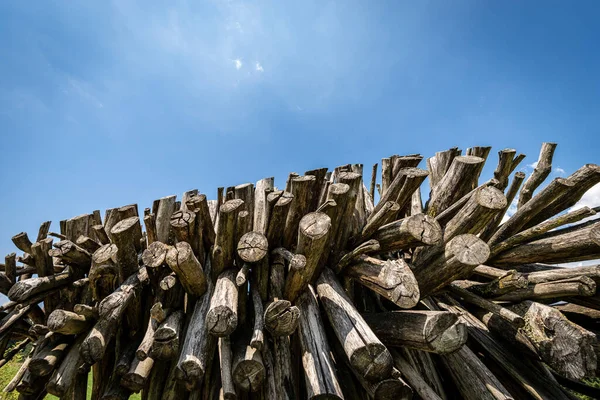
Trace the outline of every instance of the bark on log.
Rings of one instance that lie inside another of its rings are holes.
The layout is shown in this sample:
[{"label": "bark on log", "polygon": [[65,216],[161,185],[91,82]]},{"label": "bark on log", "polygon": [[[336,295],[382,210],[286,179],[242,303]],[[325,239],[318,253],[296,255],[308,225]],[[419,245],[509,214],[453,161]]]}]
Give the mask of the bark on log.
[{"label": "bark on log", "polygon": [[234,200],[229,200],[220,207],[215,243],[212,252],[212,261],[213,273],[212,278],[216,279],[224,269],[233,267],[235,244],[235,236],[237,216],[243,207],[244,202],[238,198]]},{"label": "bark on log", "polygon": [[135,246],[138,246],[141,235],[141,229],[139,217],[131,217],[120,221],[114,225],[110,232],[113,241],[117,247],[116,259],[120,274],[121,282],[134,273],[139,269],[138,260],[138,252]]},{"label": "bark on log", "polygon": [[56,257],[65,263],[73,266],[83,272],[88,272],[91,264],[91,254],[85,249],[68,240],[63,240],[54,244],[54,249],[48,250],[48,255],[52,257]]},{"label": "bark on log", "polygon": [[381,248],[379,242],[373,239],[371,239],[361,244],[356,247],[351,251],[345,254],[334,268],[334,271],[339,274],[342,271],[350,264],[355,263],[364,255],[378,252]]},{"label": "bark on log", "polygon": [[264,345],[264,319],[262,301],[256,285],[251,285],[251,292],[252,302],[254,310],[254,324],[252,336],[250,342],[250,346],[262,352]]},{"label": "bark on log", "polygon": [[530,284],[528,287],[507,293],[495,298],[495,300],[517,302],[527,300],[561,299],[576,296],[593,296],[596,292],[596,284],[591,278],[584,276],[569,278],[561,280],[534,284]]},{"label": "bark on log", "polygon": [[170,222],[172,214],[175,210],[176,195],[164,197],[157,201],[157,205],[156,210],[153,210],[153,214],[155,214],[156,236],[156,240],[160,241],[164,243],[169,243]]},{"label": "bark on log", "polygon": [[434,245],[440,243],[442,239],[442,229],[435,219],[424,214],[418,214],[388,224],[383,226],[376,231],[371,239],[377,240],[380,245],[380,251],[392,251],[403,250],[420,246],[425,246]]},{"label": "bark on log", "polygon": [[[100,248],[102,244],[99,243],[93,239],[87,236],[82,236],[77,237],[76,245],[86,250],[90,255],[94,253],[98,248]],[[90,263],[91,261],[91,255],[90,257]]]},{"label": "bark on log", "polygon": [[538,160],[535,165],[534,170],[530,176],[525,182],[520,193],[518,203],[518,208],[521,207],[530,200],[535,190],[549,175],[552,169],[552,158],[557,145],[556,143],[552,143],[544,142],[542,146]]},{"label": "bark on log", "polygon": [[283,241],[282,239],[286,221],[294,196],[288,192],[274,191],[267,196],[267,201],[270,205],[274,200],[275,202],[272,207],[272,209],[268,216],[267,231],[266,235],[270,248],[279,247]]},{"label": "bark on log", "polygon": [[434,156],[427,159],[427,167],[430,174],[430,187],[433,192],[434,189],[442,179],[450,167],[455,157],[460,156],[462,151],[455,147],[445,151],[436,152]]},{"label": "bark on log", "polygon": [[512,149],[505,149],[498,152],[499,157],[499,161],[496,169],[494,172],[494,177],[499,183],[497,187],[501,190],[503,190],[507,187],[508,183],[508,179],[509,175],[513,172],[516,167],[525,157],[522,153],[515,157],[516,150]]},{"label": "bark on log", "polygon": [[54,369],[59,366],[61,361],[66,355],[72,339],[67,336],[62,336],[55,339],[53,338],[48,341],[46,345],[42,346],[39,351],[33,356],[28,368],[31,373],[37,376],[46,376],[53,372]]},{"label": "bark on log", "polygon": [[458,317],[451,313],[439,311],[406,310],[371,314],[364,314],[364,318],[377,336],[387,345],[395,347],[402,346],[439,354],[451,353],[459,349],[466,343],[467,337],[466,327],[458,321]]},{"label": "bark on log", "polygon": [[92,319],[76,313],[64,310],[57,309],[48,316],[47,323],[48,329],[53,332],[68,335],[78,334],[87,330],[93,322]]},{"label": "bark on log", "polygon": [[526,322],[524,331],[543,359],[557,372],[566,377],[577,380],[595,375],[597,364],[596,356],[593,347],[595,336],[590,332],[567,320],[559,311],[551,307],[536,302],[526,301],[509,308],[523,317]]},{"label": "bark on log", "polygon": [[298,270],[293,270],[289,271],[286,281],[284,291],[284,298],[292,302],[294,301],[313,279],[315,274],[321,269],[325,261],[324,252],[327,248],[327,244],[330,236],[331,228],[331,219],[325,214],[317,212],[305,215],[300,222],[297,252],[306,256],[306,263],[305,268]]},{"label": "bark on log", "polygon": [[318,279],[316,290],[338,339],[343,345],[346,355],[355,371],[369,381],[373,381],[385,379],[390,375],[392,367],[392,359],[389,352],[365,322],[347,296],[331,270],[326,268]]},{"label": "bark on log", "polygon": [[260,350],[254,348],[246,344],[245,340],[241,340],[235,345],[232,362],[232,377],[233,381],[238,388],[244,392],[257,392],[261,387],[266,377],[266,372],[262,357]]},{"label": "bark on log", "polygon": [[308,399],[344,399],[336,374],[334,365],[324,329],[315,295],[310,285],[298,299],[297,304],[300,310],[300,322],[298,328],[298,336],[300,341],[302,365],[304,369],[304,374]]},{"label": "bark on log", "polygon": [[294,196],[286,219],[283,235],[283,247],[293,250],[295,247],[296,241],[298,234],[298,227],[301,220],[308,210],[312,202],[313,193],[312,192],[316,182],[316,178],[310,174],[306,176],[298,177],[291,179],[291,188],[290,192]]},{"label": "bark on log", "polygon": [[226,400],[235,400],[237,397],[233,381],[232,372],[232,354],[231,345],[229,337],[220,337],[218,343],[219,357],[221,369],[222,398]]},{"label": "bark on log", "polygon": [[70,349],[57,370],[53,374],[46,386],[47,392],[61,398],[66,395],[75,383],[79,375],[87,372],[87,367],[79,352],[79,346],[85,337],[83,335],[78,338]]},{"label": "bark on log", "polygon": [[114,291],[118,284],[119,280],[119,270],[117,266],[117,246],[113,244],[107,244],[98,249],[92,256],[92,265],[89,274],[90,285],[93,299],[97,301],[101,301],[107,296]]},{"label": "bark on log", "polygon": [[583,276],[593,279],[596,283],[600,283],[600,264],[590,266],[574,267],[562,268],[558,267],[551,270],[533,272],[524,274],[529,283],[534,284],[555,281]]},{"label": "bark on log", "polygon": [[169,266],[176,274],[183,287],[188,294],[194,296],[200,296],[205,293],[207,286],[207,279],[203,270],[202,266],[196,257],[190,244],[186,242],[179,242],[174,246],[170,247],[165,257],[166,262]]},{"label": "bark on log", "polygon": [[152,368],[154,365],[154,361],[150,356],[142,361],[135,357],[129,371],[124,375],[121,378],[120,384],[133,392],[138,392],[145,388],[148,382]]},{"label": "bark on log", "polygon": [[21,303],[38,294],[62,287],[71,283],[73,279],[71,273],[67,272],[65,272],[58,274],[49,276],[26,279],[15,283],[10,290],[7,295],[10,300]]},{"label": "bark on log", "polygon": [[354,279],[398,306],[405,309],[412,308],[417,304],[420,298],[420,294],[418,284],[408,264],[402,259],[384,261],[374,258],[366,256],[362,256],[358,262],[346,268],[346,273]]},{"label": "bark on log", "polygon": [[254,218],[253,225],[255,231],[265,234],[267,233],[267,228],[269,213],[267,206],[267,195],[274,190],[274,177],[268,177],[256,182],[254,200],[255,198],[254,211]]},{"label": "bark on log", "polygon": [[208,332],[217,337],[229,336],[236,328],[238,324],[238,289],[235,281],[236,273],[233,269],[229,269],[222,272],[219,276],[216,282],[214,292],[210,302],[210,306],[206,315],[206,323]]},{"label": "bark on log", "polygon": [[179,353],[180,340],[182,333],[184,318],[183,311],[179,310],[170,314],[158,327],[155,331],[154,334],[151,352],[152,357],[157,360],[166,360],[175,358]]},{"label": "bark on log", "polygon": [[33,243],[30,240],[26,232],[21,232],[16,235],[12,237],[12,241],[15,246],[20,250],[26,253],[27,253],[31,254],[32,252],[31,247]]},{"label": "bark on log", "polygon": [[388,201],[383,204],[379,211],[371,214],[366,223],[358,239],[353,242],[356,243],[362,242],[368,239],[381,227],[393,221],[393,217],[397,215],[400,210],[399,204],[393,201]]}]

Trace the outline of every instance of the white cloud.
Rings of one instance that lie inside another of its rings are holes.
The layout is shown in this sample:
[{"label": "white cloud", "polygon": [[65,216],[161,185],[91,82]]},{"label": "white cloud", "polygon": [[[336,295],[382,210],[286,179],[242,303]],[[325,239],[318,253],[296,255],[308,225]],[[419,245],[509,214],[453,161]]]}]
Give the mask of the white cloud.
[{"label": "white cloud", "polygon": [[233,60],[236,69],[239,70],[242,68],[243,64],[241,60],[241,59],[238,58],[238,59]]},{"label": "white cloud", "polygon": [[592,208],[600,206],[600,183],[594,186],[587,191],[582,197],[570,210],[575,210],[581,208],[585,206]]},{"label": "white cloud", "polygon": [[264,70],[262,66],[259,62],[256,62],[255,67],[256,71],[260,72],[264,72]]},{"label": "white cloud", "polygon": [[555,167],[557,168],[554,168],[554,173],[558,174],[563,175],[565,174],[565,170],[559,167]]},{"label": "white cloud", "polygon": [[502,219],[501,222],[502,223],[506,222],[517,210],[518,200],[518,196],[514,198]]},{"label": "white cloud", "polygon": [[532,169],[535,169],[537,167],[538,161],[536,161],[530,164],[527,164],[527,168],[528,167]]}]

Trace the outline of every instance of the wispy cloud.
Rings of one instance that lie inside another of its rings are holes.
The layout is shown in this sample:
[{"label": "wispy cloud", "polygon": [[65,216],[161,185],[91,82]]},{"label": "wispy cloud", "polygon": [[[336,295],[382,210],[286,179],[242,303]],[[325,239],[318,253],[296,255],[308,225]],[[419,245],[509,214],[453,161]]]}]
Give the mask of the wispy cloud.
[{"label": "wispy cloud", "polygon": [[556,167],[555,169],[554,167],[554,173],[557,174],[563,175],[565,174],[565,170],[564,169],[560,167]]},{"label": "wispy cloud", "polygon": [[264,72],[264,68],[262,66],[259,62],[256,62],[255,67],[256,71],[260,72]]},{"label": "wispy cloud", "polygon": [[236,69],[239,70],[242,68],[243,64],[241,60],[241,59],[238,58],[238,59],[231,60],[235,63],[234,64]]},{"label": "wispy cloud", "polygon": [[535,169],[537,167],[538,161],[536,161],[530,164],[527,164],[527,168],[528,167],[531,169]]},{"label": "wispy cloud", "polygon": [[67,88],[64,89],[65,94],[74,94],[80,97],[84,100],[90,103],[97,108],[104,108],[103,103],[93,94],[90,85],[83,81],[76,79],[72,77],[67,77]]}]

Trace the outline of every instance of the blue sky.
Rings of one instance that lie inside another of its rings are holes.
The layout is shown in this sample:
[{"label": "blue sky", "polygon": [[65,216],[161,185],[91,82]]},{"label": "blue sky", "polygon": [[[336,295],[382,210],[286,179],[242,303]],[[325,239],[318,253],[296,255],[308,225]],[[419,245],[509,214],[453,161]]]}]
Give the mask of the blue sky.
[{"label": "blue sky", "polygon": [[452,146],[494,145],[486,171],[494,170],[497,150],[511,146],[528,155],[522,167],[535,161],[542,141],[559,141],[554,164],[568,174],[585,163],[599,163],[600,97],[600,4],[596,1],[321,1],[170,1],[165,3],[120,1],[40,2],[6,1],[0,3],[0,123],[3,149],[0,159],[0,255],[15,251],[9,237],[25,229],[34,237],[41,222],[50,219],[56,232],[59,220],[87,212],[137,202],[143,210],[156,198],[196,188],[214,198],[216,188],[276,176],[276,184],[283,185],[288,172],[349,163],[371,165],[387,155],[419,152],[427,156]]}]

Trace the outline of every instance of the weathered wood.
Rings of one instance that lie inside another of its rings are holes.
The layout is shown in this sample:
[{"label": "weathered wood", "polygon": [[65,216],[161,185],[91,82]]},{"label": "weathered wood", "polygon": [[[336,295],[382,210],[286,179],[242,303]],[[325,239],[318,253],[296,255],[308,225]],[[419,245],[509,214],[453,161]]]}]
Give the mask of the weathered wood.
[{"label": "weathered wood", "polygon": [[228,336],[234,331],[238,324],[238,289],[235,281],[236,273],[233,269],[229,269],[222,272],[219,276],[216,282],[214,292],[210,302],[210,306],[206,315],[206,324],[208,332],[219,337]]},{"label": "weathered wood", "polygon": [[472,156],[456,156],[453,160],[449,168],[443,177],[433,189],[427,207],[427,214],[433,217],[439,214],[471,190],[471,185],[481,166],[484,162],[483,158]]},{"label": "weathered wood", "polygon": [[252,302],[254,310],[254,324],[252,336],[250,342],[250,346],[260,351],[263,349],[265,340],[263,331],[264,329],[264,319],[262,301],[256,285],[251,285],[251,292]]},{"label": "weathered wood", "polygon": [[170,222],[172,214],[175,210],[176,195],[171,196],[163,197],[157,201],[157,206],[155,211],[153,208],[153,214],[155,215],[156,237],[155,239],[164,243],[169,243]]},{"label": "weathered wood", "polygon": [[396,347],[403,346],[419,350],[440,354],[450,353],[457,350],[463,346],[467,339],[467,333],[465,325],[458,322],[458,317],[451,313],[438,311],[405,310],[399,311],[370,314],[364,314],[364,318],[377,336],[387,345]]},{"label": "weathered wood", "polygon": [[507,187],[508,183],[508,179],[509,175],[513,172],[516,167],[525,157],[522,153],[515,157],[516,153],[516,149],[505,149],[498,152],[499,160],[497,167],[494,172],[494,178],[499,182],[497,187],[501,190],[503,190]]},{"label": "weathered wood", "polygon": [[223,399],[228,400],[235,400],[237,397],[233,381],[232,372],[232,354],[231,345],[229,337],[220,337],[218,344],[219,356],[220,364]]},{"label": "weathered wood", "polygon": [[427,159],[427,167],[430,174],[430,187],[432,191],[438,184],[444,176],[450,167],[455,157],[460,156],[461,152],[462,151],[455,147],[445,151],[436,152],[434,156]]},{"label": "weathered wood", "polygon": [[270,205],[274,201],[272,208],[268,216],[268,219],[266,235],[270,248],[279,247],[283,242],[283,236],[285,228],[285,225],[294,196],[288,192],[274,191],[267,196],[267,201]]},{"label": "weathered wood", "polygon": [[397,203],[401,210],[411,201],[412,195],[416,189],[427,177],[429,173],[427,171],[417,168],[401,168],[388,188],[383,194],[379,202],[373,209],[373,214],[378,213],[385,203],[389,201]]},{"label": "weathered wood", "polygon": [[594,375],[597,367],[597,361],[593,346],[595,335],[588,331],[569,321],[556,309],[536,302],[526,301],[510,307],[510,309],[523,317],[526,323],[524,332],[538,351],[543,360],[547,363],[557,372],[566,377],[577,380]]},{"label": "weathered wood", "polygon": [[142,254],[142,261],[145,266],[151,268],[158,268],[162,265],[166,263],[166,256],[168,252],[171,247],[161,242],[157,241],[153,241],[153,242],[149,244],[146,250]]},{"label": "weathered wood", "polygon": [[364,241],[368,239],[381,227],[387,223],[392,222],[392,218],[397,215],[400,210],[400,206],[396,202],[392,201],[386,201],[383,205],[378,211],[371,214],[368,219],[359,237],[355,242],[360,242]]},{"label": "weathered wood", "polygon": [[291,335],[298,327],[300,310],[287,300],[282,299],[285,280],[285,264],[283,256],[277,253],[274,253],[270,277],[270,288],[269,292],[272,300],[265,309],[264,314],[264,321],[265,327],[274,338],[277,337]]},{"label": "weathered wood", "polygon": [[267,207],[267,195],[274,190],[274,177],[270,177],[262,179],[255,184],[254,203],[254,215],[253,226],[255,231],[266,234],[268,225],[269,211]]},{"label": "weathered wood", "polygon": [[378,252],[381,248],[379,242],[373,239],[371,239],[359,245],[349,252],[344,255],[333,269],[336,273],[340,273],[342,271],[350,264],[357,262],[364,254],[369,254]]},{"label": "weathered wood", "polygon": [[101,244],[96,241],[90,237],[81,235],[77,238],[76,245],[86,250],[90,255],[94,253],[97,249],[101,247]]},{"label": "weathered wood", "polygon": [[584,276],[580,276],[561,280],[532,284],[528,285],[526,288],[518,289],[502,295],[495,298],[495,300],[516,302],[526,300],[560,299],[575,296],[593,296],[596,292],[596,284],[591,278]]},{"label": "weathered wood", "polygon": [[519,195],[518,204],[518,208],[521,207],[530,200],[535,190],[549,175],[552,169],[552,158],[557,145],[556,143],[550,143],[546,142],[542,144],[538,160],[535,164],[534,170],[530,176],[525,182]]},{"label": "weathered wood", "polygon": [[321,398],[328,399],[344,399],[336,374],[334,365],[322,321],[321,321],[319,309],[313,289],[310,285],[297,300],[297,304],[300,311],[298,334],[301,350],[301,357],[306,385],[307,399],[314,399]]},{"label": "weathered wood", "polygon": [[110,294],[118,286],[119,278],[119,271],[117,265],[117,254],[118,250],[116,245],[112,244],[107,244],[98,249],[92,256],[92,265],[89,272],[89,279],[93,300],[100,301]]},{"label": "weathered wood", "polygon": [[[515,290],[527,288],[528,280],[524,275],[513,270],[506,271],[504,270],[498,270],[503,273],[497,277],[492,277],[492,280],[485,283],[465,280],[458,280],[453,282],[479,296],[486,298],[490,298],[497,297]],[[481,265],[475,268],[474,273],[481,275],[481,271],[480,267],[487,268],[492,268]]]},{"label": "weathered wood", "polygon": [[423,400],[440,400],[442,399],[428,383],[423,379],[419,373],[402,354],[396,351],[392,351],[395,365],[402,374],[403,376],[414,390]]},{"label": "weathered wood", "polygon": [[[506,192],[506,196],[507,202],[504,210],[497,214],[493,219],[482,231],[479,236],[482,240],[487,241],[490,239],[497,229],[500,224],[502,223],[502,219],[505,215],[516,196],[521,185],[525,177],[525,172],[516,172],[513,177],[513,179],[510,186]],[[501,184],[496,184],[495,186],[502,190]]]},{"label": "weathered wood", "polygon": [[509,249],[500,253],[490,260],[491,265],[505,268],[517,265],[535,262],[560,263],[589,260],[600,257],[600,224],[592,224],[573,230],[565,229],[563,234],[561,231],[554,231],[552,235],[528,242]]},{"label": "weathered wood", "polygon": [[380,228],[372,235],[372,239],[377,240],[380,245],[380,251],[394,251],[413,248],[419,246],[434,245],[440,243],[442,239],[442,229],[435,219],[424,214],[418,214],[385,225]]},{"label": "weathered wood", "polygon": [[11,285],[15,283],[16,283],[17,270],[16,261],[16,253],[12,253],[8,254],[5,258],[5,267],[4,269],[6,278],[7,278]]},{"label": "weathered wood", "polygon": [[489,255],[489,247],[482,241],[473,235],[469,234],[455,236],[446,246],[443,253],[433,260],[425,264],[418,261],[413,270],[414,275],[418,283],[421,296],[423,298],[436,291],[442,288],[451,282],[469,276],[475,267],[486,262]]},{"label": "weathered wood", "polygon": [[215,242],[212,252],[213,280],[225,269],[233,266],[235,246],[235,235],[237,215],[243,209],[244,202],[238,198],[234,200],[229,200],[220,207]]},{"label": "weathered wood", "polygon": [[60,309],[56,309],[48,316],[47,323],[48,329],[53,332],[68,335],[78,334],[87,330],[93,324],[93,319],[87,317],[76,313]]},{"label": "weathered wood", "polygon": [[14,284],[7,295],[9,299],[18,302],[22,302],[38,294],[62,287],[71,283],[73,279],[71,274],[68,272],[64,272],[59,274],[22,280]]},{"label": "weathered wood", "polygon": [[111,238],[117,246],[116,262],[119,268],[120,277],[122,281],[137,271],[139,267],[138,262],[138,252],[135,247],[139,245],[139,239],[141,236],[141,228],[138,216],[124,219],[114,225],[110,232]]},{"label": "weathered wood", "polygon": [[232,378],[235,385],[243,392],[257,392],[261,387],[266,377],[266,370],[262,358],[261,351],[246,344],[245,340],[239,340],[234,346],[232,362]]},{"label": "weathered wood", "polygon": [[54,337],[41,347],[37,353],[33,356],[28,368],[31,373],[37,376],[46,376],[53,372],[54,369],[59,366],[62,359],[66,356],[69,347],[71,343],[71,339],[67,336],[62,336],[55,339]]},{"label": "weathered wood", "polygon": [[147,385],[154,362],[154,360],[150,357],[140,360],[136,357],[132,363],[129,371],[121,377],[120,385],[134,392],[139,392]]},{"label": "weathered wood", "polygon": [[53,374],[46,386],[46,388],[49,393],[61,398],[67,394],[67,393],[75,383],[79,374],[87,372],[87,367],[79,352],[79,346],[85,337],[86,336],[80,336],[70,348],[59,366]]},{"label": "weathered wood", "polygon": [[78,268],[85,272],[89,270],[91,263],[91,254],[85,249],[68,240],[60,241],[54,244],[54,249],[48,250],[48,255],[52,257],[57,257],[63,262]]},{"label": "weathered wood", "polygon": [[171,246],[165,256],[165,261],[176,274],[183,287],[188,294],[195,296],[200,296],[205,293],[207,286],[207,279],[201,264],[196,257],[190,244],[186,242],[178,242],[175,246]]},{"label": "weathered wood", "polygon": [[26,232],[21,232],[11,237],[12,241],[17,248],[23,252],[31,254],[32,252],[31,247],[33,243],[30,240]]},{"label": "weathered wood", "polygon": [[338,339],[343,345],[345,353],[355,371],[369,381],[381,380],[391,375],[392,359],[390,353],[373,332],[358,312],[347,296],[331,270],[326,268],[318,279],[316,289],[320,299]]},{"label": "weathered wood", "polygon": [[384,261],[371,257],[365,256],[361,256],[359,260],[346,268],[346,274],[362,284],[395,304],[401,308],[413,308],[418,302],[420,298],[420,294],[418,284],[408,264],[402,259]]},{"label": "weathered wood", "polygon": [[298,227],[303,216],[307,213],[312,201],[313,194],[312,192],[316,182],[316,178],[312,175],[305,175],[307,176],[296,177],[291,179],[291,186],[290,193],[294,196],[292,200],[286,220],[283,235],[283,247],[293,250],[295,247],[296,241],[298,234]]},{"label": "weathered wood", "polygon": [[288,264],[290,270],[303,270],[306,266],[306,257],[301,254],[295,254],[291,252],[284,248],[277,248],[272,251],[273,256],[280,255]]},{"label": "weathered wood", "polygon": [[171,230],[178,242],[187,242],[192,248],[195,255],[199,257],[200,254],[204,254],[201,235],[202,235],[202,230],[197,228],[196,214],[192,211],[184,211],[180,210],[174,212],[171,217],[170,222]]},{"label": "weathered wood", "polygon": [[298,237],[297,253],[302,254],[306,257],[306,264],[304,268],[299,270],[290,270],[286,279],[284,291],[284,298],[292,302],[294,301],[313,279],[315,275],[323,266],[325,259],[324,255],[330,235],[332,225],[331,220],[325,213],[315,212],[304,216],[300,222]]},{"label": "weathered wood", "polygon": [[563,268],[557,267],[553,269],[528,273],[524,274],[529,283],[534,284],[555,281],[583,276],[593,279],[596,283],[600,283],[600,263],[599,265],[595,265],[579,267],[573,267]]}]

